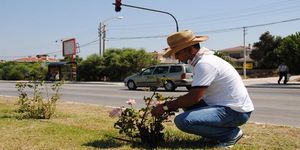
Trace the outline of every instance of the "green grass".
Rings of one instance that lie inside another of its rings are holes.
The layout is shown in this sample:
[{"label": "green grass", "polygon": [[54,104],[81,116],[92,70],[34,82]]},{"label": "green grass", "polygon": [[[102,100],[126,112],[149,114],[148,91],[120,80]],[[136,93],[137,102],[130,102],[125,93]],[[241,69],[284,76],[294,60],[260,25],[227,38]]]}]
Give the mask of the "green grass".
[{"label": "green grass", "polygon": [[[18,114],[14,111],[18,108],[15,104],[15,98],[5,97],[0,97],[0,149],[10,150],[21,149],[70,149],[74,150],[81,149],[144,149],[148,148],[140,144],[127,142],[114,138],[116,137],[123,138],[113,126],[116,119],[109,118],[108,115],[109,108],[94,105],[67,103],[59,103],[57,107],[57,112],[50,120],[40,120],[28,119],[18,120]],[[245,135],[233,149],[246,149],[250,150],[255,149],[284,149],[284,150],[288,149],[292,150],[296,149],[300,149],[300,128],[281,126],[248,123],[242,127],[244,131]],[[171,123],[166,123],[166,142],[161,145],[158,149],[201,149],[199,142],[200,137],[181,132]]]}]

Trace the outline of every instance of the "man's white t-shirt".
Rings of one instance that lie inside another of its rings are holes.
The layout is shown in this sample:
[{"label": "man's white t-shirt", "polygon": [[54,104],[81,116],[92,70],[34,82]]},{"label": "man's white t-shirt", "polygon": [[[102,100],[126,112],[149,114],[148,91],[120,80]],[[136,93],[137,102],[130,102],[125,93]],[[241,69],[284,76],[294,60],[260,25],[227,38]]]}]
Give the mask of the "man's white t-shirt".
[{"label": "man's white t-shirt", "polygon": [[247,90],[240,76],[233,66],[224,60],[212,54],[208,55],[204,54],[200,60],[196,64],[194,67],[194,74],[193,78],[192,87],[204,86],[208,87],[204,96],[203,99],[208,105],[217,105],[230,107],[232,109],[239,112],[249,112],[254,110],[254,107]]}]

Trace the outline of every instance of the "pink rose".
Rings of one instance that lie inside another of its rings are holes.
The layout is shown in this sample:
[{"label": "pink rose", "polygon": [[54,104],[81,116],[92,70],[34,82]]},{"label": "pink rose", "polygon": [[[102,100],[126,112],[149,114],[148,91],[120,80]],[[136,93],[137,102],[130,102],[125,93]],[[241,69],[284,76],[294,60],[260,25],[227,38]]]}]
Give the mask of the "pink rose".
[{"label": "pink rose", "polygon": [[130,100],[126,101],[127,104],[132,105],[136,104],[136,101],[133,99],[128,99]]},{"label": "pink rose", "polygon": [[113,108],[111,112],[109,112],[109,117],[113,118],[116,117],[120,117],[122,113],[122,108],[120,107],[116,107],[118,108]]}]

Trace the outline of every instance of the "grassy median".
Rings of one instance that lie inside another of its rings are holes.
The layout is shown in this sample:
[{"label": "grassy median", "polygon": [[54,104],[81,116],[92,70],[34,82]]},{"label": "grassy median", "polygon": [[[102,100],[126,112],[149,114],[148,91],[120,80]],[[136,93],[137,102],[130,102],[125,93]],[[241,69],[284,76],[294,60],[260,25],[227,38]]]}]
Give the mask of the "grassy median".
[{"label": "grassy median", "polygon": [[[0,149],[10,150],[21,149],[70,149],[74,150],[79,149],[146,149],[141,144],[127,142],[116,138],[122,138],[113,127],[113,125],[116,120],[109,117],[107,112],[111,109],[101,106],[84,104],[66,103],[58,103],[56,113],[50,120],[17,119],[18,115],[15,111],[17,107],[15,97],[0,97]],[[233,149],[269,149],[267,150],[276,149],[292,150],[296,149],[300,149],[300,128],[262,124],[249,123],[241,127],[244,131],[245,135]],[[199,141],[199,137],[181,132],[171,123],[166,123],[166,142],[158,149],[201,149]]]}]

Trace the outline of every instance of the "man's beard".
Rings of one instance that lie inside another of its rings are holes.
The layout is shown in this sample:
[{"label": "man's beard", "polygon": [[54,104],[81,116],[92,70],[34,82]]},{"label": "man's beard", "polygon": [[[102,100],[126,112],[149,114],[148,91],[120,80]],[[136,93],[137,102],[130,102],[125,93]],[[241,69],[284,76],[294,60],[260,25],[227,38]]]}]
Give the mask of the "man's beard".
[{"label": "man's beard", "polygon": [[181,63],[188,64],[189,60],[182,60]]}]

